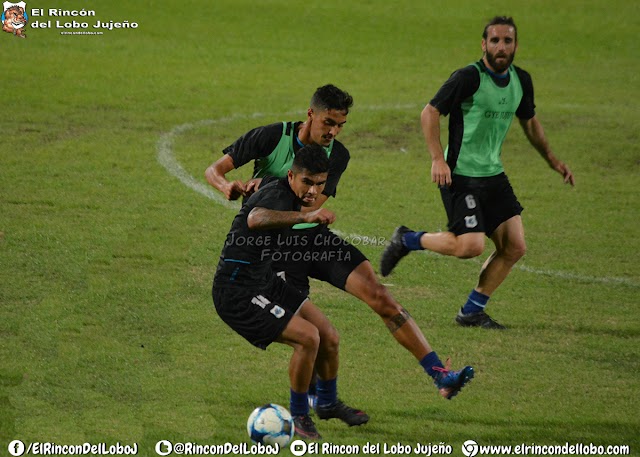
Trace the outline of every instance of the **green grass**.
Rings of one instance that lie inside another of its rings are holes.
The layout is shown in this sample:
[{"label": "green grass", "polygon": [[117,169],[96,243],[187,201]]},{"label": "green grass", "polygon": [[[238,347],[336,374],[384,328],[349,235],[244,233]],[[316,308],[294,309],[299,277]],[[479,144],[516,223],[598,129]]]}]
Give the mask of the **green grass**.
[{"label": "green grass", "polygon": [[[445,442],[460,456],[460,445],[469,438],[484,444],[625,444],[638,454],[640,283],[638,213],[640,178],[637,35],[640,7],[632,1],[596,2],[495,2],[335,2],[302,4],[280,1],[181,2],[186,20],[177,25],[170,2],[60,2],[55,8],[96,10],[97,19],[138,21],[139,29],[107,32],[101,36],[62,36],[55,30],[29,30],[25,41],[0,33],[4,54],[22,56],[18,72],[5,74],[4,100],[11,100],[0,123],[5,138],[0,157],[0,450],[14,439],[62,444],[138,442],[141,455],[153,455],[158,439],[214,444],[246,442],[245,421],[254,406],[270,401],[286,405],[288,348],[275,345],[265,352],[254,349],[221,322],[211,304],[210,285],[219,252],[234,212],[177,180],[157,159],[162,149],[181,165],[189,182],[204,184],[203,172],[226,145],[252,126],[303,117],[312,91],[329,81],[351,92],[356,102],[341,138],[351,151],[352,161],[330,206],[339,215],[335,227],[345,233],[388,237],[397,224],[443,231],[447,225],[437,191],[429,181],[429,162],[419,126],[419,112],[452,70],[479,58],[482,26],[495,13],[513,14],[519,25],[520,50],[515,62],[531,72],[536,90],[537,111],[555,151],[575,171],[577,186],[570,190],[545,165],[514,124],[504,147],[505,166],[522,204],[529,253],[491,300],[491,314],[511,328],[501,333],[456,328],[452,317],[475,282],[481,262],[415,254],[403,261],[388,282],[393,294],[408,308],[440,355],[477,367],[477,379],[452,402],[442,400],[412,357],[396,345],[376,315],[354,298],[323,283],[312,283],[312,296],[342,333],[340,396],[371,414],[371,423],[355,429],[324,421],[317,424],[327,441],[338,444]],[[362,247],[376,267],[382,247]]]}]

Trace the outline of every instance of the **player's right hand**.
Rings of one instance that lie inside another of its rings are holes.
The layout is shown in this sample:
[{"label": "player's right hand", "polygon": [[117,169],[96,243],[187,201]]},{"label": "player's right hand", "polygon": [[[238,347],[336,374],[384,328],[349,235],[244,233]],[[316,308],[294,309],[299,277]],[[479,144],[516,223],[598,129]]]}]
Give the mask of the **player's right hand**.
[{"label": "player's right hand", "polygon": [[432,160],[431,174],[432,182],[436,183],[439,186],[450,186],[452,182],[451,172],[450,168],[447,163],[443,158],[439,160]]},{"label": "player's right hand", "polygon": [[235,180],[237,181],[230,182],[228,186],[226,187],[224,192],[225,196],[228,200],[236,200],[241,197],[245,195],[246,191],[245,188],[245,184],[239,180]]},{"label": "player's right hand", "polygon": [[330,224],[334,222],[336,218],[335,214],[331,211],[327,209],[323,208],[318,209],[310,212],[304,213],[306,222],[313,223],[326,224]]}]

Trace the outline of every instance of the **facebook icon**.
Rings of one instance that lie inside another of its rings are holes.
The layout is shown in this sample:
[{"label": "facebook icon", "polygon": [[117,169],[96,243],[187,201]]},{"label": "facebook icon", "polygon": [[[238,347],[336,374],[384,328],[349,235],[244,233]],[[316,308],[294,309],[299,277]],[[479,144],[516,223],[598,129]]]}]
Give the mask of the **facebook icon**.
[{"label": "facebook icon", "polygon": [[25,451],[25,446],[23,442],[19,440],[15,440],[11,442],[10,442],[8,446],[8,452],[13,456],[18,457],[23,455]]}]

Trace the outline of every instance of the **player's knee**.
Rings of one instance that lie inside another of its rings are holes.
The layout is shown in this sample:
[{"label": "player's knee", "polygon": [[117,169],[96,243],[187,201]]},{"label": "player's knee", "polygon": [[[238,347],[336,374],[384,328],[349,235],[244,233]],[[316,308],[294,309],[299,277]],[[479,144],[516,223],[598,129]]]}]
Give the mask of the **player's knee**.
[{"label": "player's knee", "polygon": [[484,250],[484,243],[479,243],[469,243],[462,246],[457,253],[457,257],[463,259],[467,259],[477,257],[483,254]]},{"label": "player's knee", "polygon": [[320,334],[320,345],[324,353],[333,353],[337,354],[339,350],[340,337],[339,333],[335,327],[331,326],[328,329]]},{"label": "player's knee", "polygon": [[309,328],[303,333],[299,339],[299,343],[306,351],[310,351],[317,352],[320,346],[321,339],[319,330],[313,326],[309,326]]},{"label": "player's knee", "polygon": [[391,296],[386,287],[379,283],[370,288],[371,294],[371,299],[368,303],[371,308],[383,319],[387,319],[399,313],[401,309],[401,307]]},{"label": "player's knee", "polygon": [[484,233],[471,233],[457,237],[457,244],[455,254],[457,258],[466,259],[473,258],[479,256],[484,252],[485,246]]},{"label": "player's knee", "polygon": [[514,243],[509,245],[504,251],[503,255],[510,259],[515,263],[525,255],[527,250],[526,244],[523,242]]}]

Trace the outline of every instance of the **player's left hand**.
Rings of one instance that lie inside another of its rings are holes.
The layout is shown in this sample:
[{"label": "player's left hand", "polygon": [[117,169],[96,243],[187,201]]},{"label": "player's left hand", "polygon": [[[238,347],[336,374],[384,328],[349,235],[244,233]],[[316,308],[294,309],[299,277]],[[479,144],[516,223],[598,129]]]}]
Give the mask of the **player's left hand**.
[{"label": "player's left hand", "polygon": [[553,166],[554,170],[555,170],[563,176],[564,183],[567,184],[575,185],[575,180],[573,174],[569,168],[564,162],[558,161]]},{"label": "player's left hand", "polygon": [[332,224],[336,218],[335,213],[327,209],[323,208],[318,209],[304,214],[306,222],[312,223],[327,224]]}]

